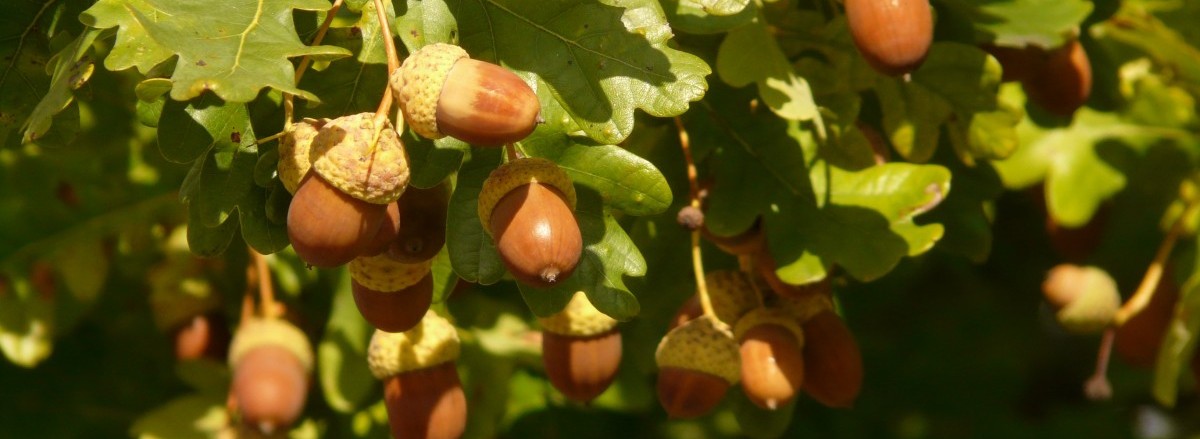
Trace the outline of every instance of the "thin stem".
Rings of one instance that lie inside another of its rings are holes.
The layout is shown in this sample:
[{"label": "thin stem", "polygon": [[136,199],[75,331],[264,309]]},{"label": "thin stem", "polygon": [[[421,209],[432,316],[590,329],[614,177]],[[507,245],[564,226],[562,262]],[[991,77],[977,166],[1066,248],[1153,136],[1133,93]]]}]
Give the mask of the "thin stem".
[{"label": "thin stem", "polygon": [[255,142],[256,145],[264,144],[278,139],[282,137],[286,134],[286,131],[281,131],[281,132],[262,138],[257,139]]},{"label": "thin stem", "polygon": [[257,272],[254,266],[246,266],[246,284],[242,302],[241,315],[239,326],[244,325],[253,318],[254,310],[254,294],[257,281]]},{"label": "thin stem", "polygon": [[1197,207],[1197,204],[1190,204],[1181,214],[1172,225],[1167,235],[1161,243],[1140,284],[1136,291],[1117,312],[1114,318],[1114,324],[1119,327],[1143,310],[1149,303],[1155,292],[1163,274],[1167,260],[1171,253],[1176,242],[1183,232],[1186,219],[1191,217]]},{"label": "thin stem", "polygon": [[514,161],[519,159],[520,157],[517,150],[515,144],[509,144],[505,145],[504,150],[506,154],[508,161]]},{"label": "thin stem", "polygon": [[1099,348],[1094,373],[1085,383],[1084,389],[1086,396],[1093,400],[1106,400],[1111,398],[1112,394],[1112,389],[1107,377],[1107,368],[1110,361],[1112,348],[1115,338],[1115,328],[1108,328],[1103,335]]},{"label": "thin stem", "polygon": [[388,70],[388,78],[399,66],[399,62],[394,40],[390,32],[390,27],[385,14],[384,4],[382,0],[374,0],[374,4],[376,9],[376,14],[380,25],[387,58]]},{"label": "thin stem", "polygon": [[[316,45],[320,44],[330,27],[333,20],[343,3],[343,0],[335,0],[331,7],[327,12],[326,16],[311,44]],[[283,104],[285,115],[285,124],[284,131],[286,132],[291,126],[294,114],[294,95],[288,93],[284,93],[283,98]],[[311,58],[308,54],[301,58],[295,74],[295,84],[299,84],[305,72],[311,63]]]},{"label": "thin stem", "polygon": [[700,208],[699,193],[699,188],[697,172],[690,149],[690,138],[682,122],[680,117],[675,117],[674,120],[678,133],[681,146],[686,164],[690,192],[691,204],[693,207]]},{"label": "thin stem", "polygon": [[[691,252],[693,263],[693,270],[697,286],[697,293],[704,315],[715,317],[710,297],[708,293],[700,245],[701,235],[699,229],[691,231]],[[700,209],[699,188],[697,180],[697,174],[690,150],[690,141],[689,136],[680,118],[676,116],[674,119],[678,133],[681,147],[687,167],[690,192],[691,206]]]},{"label": "thin stem", "polygon": [[258,283],[258,291],[260,299],[260,305],[261,313],[264,317],[271,318],[276,318],[282,316],[282,307],[275,300],[271,278],[268,265],[265,257],[253,249],[249,250],[257,269]]}]

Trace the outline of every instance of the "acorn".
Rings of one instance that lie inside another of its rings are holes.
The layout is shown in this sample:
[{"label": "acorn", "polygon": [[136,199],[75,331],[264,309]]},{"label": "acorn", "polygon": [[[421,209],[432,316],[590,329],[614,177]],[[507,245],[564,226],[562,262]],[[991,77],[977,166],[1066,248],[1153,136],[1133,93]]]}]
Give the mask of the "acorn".
[{"label": "acorn", "polygon": [[1047,52],[1038,52],[1039,57],[1034,69],[1022,82],[1023,88],[1030,101],[1052,113],[1061,116],[1070,116],[1077,109],[1085,104],[1089,97],[1092,85],[1092,71],[1086,52],[1078,40],[1071,40],[1062,46]]},{"label": "acorn", "polygon": [[286,321],[266,318],[255,318],[244,322],[237,332],[230,347],[229,363],[233,371],[231,392],[243,424],[254,427],[267,434],[285,430],[299,418],[305,404],[313,363],[312,347],[304,333]]},{"label": "acorn", "polygon": [[203,274],[203,268],[191,254],[186,243],[186,228],[180,226],[169,237],[166,250],[167,259],[147,270],[147,278],[151,293],[149,299],[156,327],[171,335],[177,360],[189,360],[203,358],[224,361],[231,336],[226,320],[220,311],[220,297]]},{"label": "acorn", "polygon": [[1132,366],[1142,368],[1151,368],[1157,362],[1160,346],[1170,324],[1174,318],[1179,296],[1178,288],[1168,272],[1164,274],[1148,305],[1143,310],[1124,322],[1115,332],[1114,349],[1119,359]]},{"label": "acorn", "polygon": [[853,335],[838,315],[831,310],[826,310],[818,313],[802,324],[801,328],[804,334],[803,359],[805,366],[804,390],[815,400],[829,408],[848,408],[852,406],[861,389],[863,378],[863,370],[861,352]]},{"label": "acorn", "polygon": [[385,119],[376,143],[371,145],[376,133],[373,113],[361,113],[335,119],[323,125],[312,141],[310,155],[313,167],[302,180],[289,207],[287,223],[288,236],[297,254],[309,265],[328,268],[344,264],[365,251],[375,236],[386,214],[386,206],[398,199],[407,185],[409,174],[406,153],[389,121]]},{"label": "acorn", "polygon": [[848,26],[856,46],[866,61],[877,71],[885,75],[900,76],[916,70],[924,60],[932,43],[933,31],[933,19],[929,0],[845,0],[844,5]]},{"label": "acorn", "polygon": [[298,189],[301,181],[311,168],[311,159],[310,154],[313,141],[319,131],[329,120],[306,118],[293,124],[290,130],[283,135],[278,144],[278,154],[277,173],[280,181],[288,192],[294,195]]},{"label": "acorn", "polygon": [[518,141],[528,136],[535,128],[539,120],[540,104],[535,93],[522,79],[510,71],[496,65],[471,59],[463,48],[449,44],[435,43],[423,47],[410,55],[390,77],[390,83],[406,121],[419,135],[436,140],[447,135],[477,146],[497,146]]},{"label": "acorn", "polygon": [[793,285],[782,280],[776,273],[776,262],[768,250],[764,250],[754,255],[753,264],[759,275],[775,293],[781,297],[790,298],[802,298],[813,294],[832,295],[831,280],[828,275],[821,280],[801,285]]},{"label": "acorn", "polygon": [[994,57],[1000,64],[1002,68],[1002,82],[1023,81],[1031,76],[1040,63],[1036,49],[1027,46],[1017,47],[998,46],[990,44],[984,44],[979,47]]},{"label": "acorn", "polygon": [[[385,216],[381,221],[380,226],[375,235],[370,242],[361,253],[362,256],[375,256],[389,250],[399,234],[401,229],[401,218],[399,201],[386,204]],[[406,194],[412,190],[405,190]]]},{"label": "acorn", "polygon": [[484,183],[479,196],[478,205],[479,217],[485,228],[495,239],[497,249],[506,268],[519,281],[538,288],[547,288],[567,279],[573,272],[582,253],[582,237],[573,212],[576,202],[576,194],[568,176],[555,163],[539,158],[523,158],[507,162],[492,172]]},{"label": "acorn", "polygon": [[1096,267],[1061,264],[1051,269],[1042,285],[1044,296],[1055,312],[1055,317],[1062,327],[1068,331],[1083,334],[1100,332],[1110,325],[1122,303],[1116,283],[1105,271]]},{"label": "acorn", "polygon": [[680,307],[670,321],[668,326],[668,330],[674,329],[690,321],[703,315],[703,309],[700,303],[698,296],[694,295],[688,298]]},{"label": "acorn", "polygon": [[373,376],[384,382],[384,400],[393,437],[409,439],[447,439],[460,437],[464,433],[467,416],[467,403],[455,365],[460,349],[458,336],[453,324],[429,310],[419,324],[403,333],[375,332],[368,347],[368,366]]},{"label": "acorn", "polygon": [[577,292],[563,310],[549,317],[538,319],[544,331],[542,337],[543,361],[547,375],[552,385],[570,399],[582,403],[587,403],[602,393],[614,381],[622,355],[622,337],[617,328],[617,321],[599,311],[592,305],[583,292]]},{"label": "acorn", "polygon": [[193,316],[183,324],[175,329],[173,333],[176,358],[180,360],[193,360],[202,358],[223,361],[226,357],[232,336],[228,326],[227,319],[219,312],[214,311]]},{"label": "acorn", "polygon": [[752,255],[758,252],[765,247],[765,234],[763,233],[760,216],[753,224],[750,228],[736,235],[728,237],[719,236],[714,234],[705,227],[701,228],[702,235],[720,249],[725,252],[732,255]]},{"label": "acorn", "polygon": [[773,410],[792,401],[803,385],[805,372],[803,355],[801,350],[804,345],[803,331],[790,315],[782,310],[765,308],[756,308],[743,316],[736,324],[734,332],[740,346],[741,378],[743,390],[750,401],[761,408]]},{"label": "acorn", "polygon": [[657,393],[661,404],[672,418],[694,418],[707,414],[721,401],[729,387],[737,382],[740,377],[740,358],[739,349],[728,326],[712,316],[704,315],[670,331],[658,345],[655,356],[659,371]]},{"label": "acorn", "polygon": [[705,281],[715,317],[729,325],[735,324],[744,314],[757,306],[759,302],[754,289],[748,276],[743,272],[736,270],[713,270],[705,275]]},{"label": "acorn", "polygon": [[348,266],[351,277],[352,293],[357,307],[365,319],[378,329],[387,332],[404,332],[419,323],[432,303],[433,286],[431,270],[432,260],[410,264],[397,261],[385,253],[380,255],[359,257],[351,261]]},{"label": "acorn", "polygon": [[401,214],[404,218],[404,223],[389,248],[389,253],[393,258],[403,262],[413,263],[433,259],[445,244],[447,223],[447,212],[450,193],[448,187],[444,182],[428,189],[409,187],[398,201]]}]

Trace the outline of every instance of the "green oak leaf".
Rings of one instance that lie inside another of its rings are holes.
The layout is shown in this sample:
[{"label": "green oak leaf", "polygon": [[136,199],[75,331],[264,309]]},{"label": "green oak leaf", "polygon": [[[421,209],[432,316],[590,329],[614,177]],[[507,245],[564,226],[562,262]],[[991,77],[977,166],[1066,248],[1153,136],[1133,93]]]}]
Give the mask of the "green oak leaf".
[{"label": "green oak leaf", "polygon": [[292,9],[319,11],[327,10],[331,4],[320,0],[211,0],[184,2],[153,0],[101,0],[83,13],[80,19],[89,26],[102,29],[119,27],[115,44],[104,65],[111,70],[123,70],[135,66],[142,74],[159,64],[177,57],[172,79],[171,98],[177,100],[188,100],[210,90],[228,102],[247,102],[253,100],[262,88],[269,87],[314,101],[317,96],[296,87],[293,66],[288,58],[307,55],[326,60],[348,55],[345,50],[330,46],[305,46],[297,36],[292,17]]},{"label": "green oak leaf", "polygon": [[431,274],[433,277],[433,303],[442,303],[453,293],[458,284],[459,277],[453,270],[450,258],[450,254],[447,246],[443,246],[439,252],[435,257],[431,266]]},{"label": "green oak leaf", "polygon": [[981,162],[972,167],[965,164],[947,151],[938,154],[934,161],[950,170],[953,177],[953,189],[937,208],[920,218],[919,223],[939,223],[945,227],[945,235],[937,244],[938,248],[967,257],[973,262],[982,263],[986,261],[991,252],[993,240],[992,229],[994,217],[994,201],[1002,194],[1004,187],[992,162]]},{"label": "green oak leaf", "polygon": [[757,406],[746,397],[745,392],[730,392],[732,410],[742,433],[748,437],[758,439],[772,439],[782,437],[786,432],[796,411],[794,399],[772,410],[763,409]]},{"label": "green oak leaf", "polygon": [[638,301],[625,284],[625,276],[640,277],[646,274],[646,263],[637,247],[611,214],[604,211],[604,207],[599,195],[591,191],[577,187],[578,201],[576,214],[584,244],[584,250],[573,274],[564,282],[547,289],[535,288],[518,283],[522,295],[535,316],[547,317],[561,310],[576,292],[583,291],[598,310],[618,320],[627,320],[637,315],[640,309]]},{"label": "green oak leaf", "polygon": [[221,431],[226,428],[230,421],[223,399],[220,395],[195,394],[176,398],[144,414],[133,422],[129,433],[140,439],[206,439],[218,436]]},{"label": "green oak leaf", "polygon": [[967,20],[973,25],[977,42],[993,42],[998,45],[1016,47],[1035,45],[1046,48],[1057,47],[1064,43],[1092,11],[1093,7],[1092,3],[1084,0],[1024,0],[990,1],[946,0],[942,2],[950,13],[938,20]]},{"label": "green oak leaf", "polygon": [[505,268],[496,249],[493,239],[484,229],[478,214],[478,196],[485,180],[501,162],[501,149],[474,149],[470,158],[460,169],[455,187],[450,199],[447,215],[447,243],[454,272],[466,281],[486,285],[499,281],[505,273]]},{"label": "green oak leaf", "polygon": [[[1148,11],[1147,5],[1136,2],[1122,2],[1122,7],[1112,19],[1096,25],[1095,34],[1105,39],[1125,44],[1143,51],[1159,64],[1168,69],[1181,80],[1194,95],[1200,95],[1200,49],[1189,43],[1179,31],[1168,26]],[[1185,20],[1192,17],[1176,17]]]},{"label": "green oak leaf", "polygon": [[28,143],[44,136],[50,128],[55,115],[66,109],[74,99],[73,91],[84,85],[93,73],[94,66],[89,55],[92,44],[101,32],[93,29],[85,29],[72,43],[65,47],[47,63],[47,70],[51,74],[50,87],[46,94],[38,103],[23,126],[24,133],[22,141]]},{"label": "green oak leaf", "polygon": [[[53,25],[58,10],[67,5],[50,2],[13,2],[6,5],[0,21],[0,35],[6,36],[0,44],[0,122],[0,146],[15,148],[25,142],[35,140],[40,144],[59,146],[66,144],[73,140],[79,129],[79,111],[48,111],[56,106],[58,102],[51,102],[41,109],[36,109],[49,90],[55,85],[46,67],[52,61],[51,36],[46,33],[58,27]],[[38,130],[26,131],[30,123],[35,123]],[[36,120],[31,117],[37,112]]]},{"label": "green oak leaf", "polygon": [[338,412],[352,413],[366,406],[375,394],[378,386],[377,382],[367,369],[367,348],[374,330],[362,317],[351,293],[349,276],[343,269],[333,295],[333,299],[327,325],[317,346],[317,368],[320,385],[329,406]]},{"label": "green oak leaf", "polygon": [[[708,86],[704,77],[710,73],[709,67],[700,58],[668,46],[671,30],[658,3],[651,0],[607,0],[596,2],[577,2],[569,0],[530,2],[515,0],[485,0],[459,3],[452,9],[457,25],[458,41],[474,58],[497,63],[516,71],[533,73],[553,91],[555,97],[588,136],[601,143],[617,144],[629,135],[634,125],[633,110],[640,109],[654,116],[665,117],[684,113],[692,101],[700,100]],[[426,7],[440,0],[425,0]]]},{"label": "green oak leaf", "polygon": [[470,149],[470,145],[466,143],[451,137],[445,137],[435,140],[430,140],[422,137],[407,129],[401,139],[408,154],[410,174],[410,185],[420,188],[431,188],[440,183],[460,168],[465,155]]},{"label": "green oak leaf", "polygon": [[14,364],[28,368],[32,368],[47,358],[53,349],[53,339],[56,333],[55,302],[51,299],[35,292],[28,276],[20,275],[16,272],[8,272],[7,277],[11,291],[0,298],[0,352]]},{"label": "green oak leaf", "polygon": [[412,50],[434,43],[444,43],[453,44],[457,42],[458,27],[453,14],[451,5],[444,1],[407,0],[396,4],[397,16],[393,24],[394,34],[399,36],[405,46]]},{"label": "green oak leaf", "polygon": [[756,2],[750,2],[738,12],[731,15],[719,15],[708,12],[699,2],[689,0],[662,0],[661,5],[673,30],[695,34],[712,34],[725,32],[751,22],[758,16],[759,7]]},{"label": "green oak leaf", "polygon": [[761,20],[732,30],[727,34],[718,51],[716,69],[722,80],[735,87],[742,87],[752,83],[756,84],[763,102],[781,118],[799,120],[815,120],[819,127],[822,123],[809,85],[805,78],[798,75],[765,24]]},{"label": "green oak leaf", "polygon": [[[1200,259],[1195,259],[1191,267],[1187,267],[1190,274],[1180,290],[1180,295],[1171,320],[1163,334],[1154,370],[1154,377],[1151,391],[1157,401],[1167,407],[1175,407],[1181,373],[1187,371],[1194,354],[1200,330]],[[1163,282],[1172,282],[1172,279],[1164,279]]]}]

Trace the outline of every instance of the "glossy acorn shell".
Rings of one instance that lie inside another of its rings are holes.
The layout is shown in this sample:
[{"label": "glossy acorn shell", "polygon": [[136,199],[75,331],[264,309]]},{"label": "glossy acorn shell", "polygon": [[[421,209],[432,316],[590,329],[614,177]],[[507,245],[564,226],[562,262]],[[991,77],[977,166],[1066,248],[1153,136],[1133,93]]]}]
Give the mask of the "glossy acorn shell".
[{"label": "glossy acorn shell", "polygon": [[287,222],[287,231],[294,250],[303,261],[310,265],[323,268],[330,268],[343,265],[361,254],[375,236],[386,214],[386,205],[369,203],[353,197],[337,189],[315,173],[310,171],[302,181],[289,207]]},{"label": "glossy acorn shell", "polygon": [[1026,94],[1031,102],[1051,113],[1061,116],[1069,116],[1086,103],[1090,95],[1092,84],[1092,74],[1090,62],[1082,44],[1077,40],[1072,40],[1064,45],[1043,54],[1035,69],[1022,83]]},{"label": "glossy acorn shell", "polygon": [[181,324],[173,331],[175,355],[178,360],[193,360],[203,358],[224,362],[226,358],[232,335],[226,318],[220,313],[215,311],[196,315]]},{"label": "glossy acorn shell", "polygon": [[446,242],[447,212],[450,193],[446,184],[442,183],[432,188],[424,189],[409,187],[398,201],[403,223],[388,250],[391,257],[401,262],[412,263],[428,260],[436,256]]},{"label": "glossy acorn shell", "polygon": [[803,352],[805,367],[804,390],[814,399],[824,405],[835,408],[850,408],[857,398],[862,387],[863,371],[861,352],[853,335],[840,317],[831,311],[826,311],[818,314],[802,325],[805,337]]},{"label": "glossy acorn shell", "polygon": [[614,381],[622,356],[622,336],[615,328],[604,333],[591,336],[573,336],[544,331],[542,337],[543,359],[547,375],[553,386],[570,399],[582,403],[587,403],[602,393]]},{"label": "glossy acorn shell", "polygon": [[791,401],[797,394],[803,385],[805,372],[803,355],[797,340],[789,329],[773,324],[760,324],[746,331],[741,337],[739,350],[741,358],[741,381],[744,392],[750,401],[763,409],[774,410]]},{"label": "glossy acorn shell", "polygon": [[309,384],[309,378],[304,366],[290,350],[279,346],[263,345],[254,348],[242,355],[233,371],[231,390],[243,424],[248,425],[268,434],[287,430],[299,418],[304,406]]},{"label": "glossy acorn shell", "polygon": [[706,415],[718,405],[731,385],[725,379],[712,374],[690,369],[675,367],[664,367],[659,370],[656,388],[660,403],[672,419],[690,419]]},{"label": "glossy acorn shell", "polygon": [[547,288],[569,277],[575,269],[582,252],[582,239],[578,224],[569,205],[557,188],[535,182],[520,186],[504,195],[497,203],[491,214],[489,226],[502,260],[509,272],[519,281],[535,287]]},{"label": "glossy acorn shell", "polygon": [[877,71],[886,75],[898,76],[914,71],[924,60],[932,43],[933,29],[932,11],[928,0],[846,0],[844,4],[847,21],[855,44],[866,61]]},{"label": "glossy acorn shell", "polygon": [[465,429],[467,417],[467,404],[461,383],[454,362],[446,362],[426,368],[409,371],[387,378],[384,382],[384,398],[387,409],[389,423],[393,437],[408,439],[453,439],[461,437]]},{"label": "glossy acorn shell", "polygon": [[375,235],[363,251],[361,255],[371,256],[378,255],[389,250],[400,231],[401,225],[400,207],[397,201],[386,205],[386,215],[381,221],[380,226]]},{"label": "glossy acorn shell", "polygon": [[381,331],[396,333],[406,331],[419,323],[432,303],[433,285],[431,274],[427,274],[415,284],[399,291],[391,292],[384,292],[373,290],[353,280],[351,282],[351,288],[355,303],[360,313],[368,322]]},{"label": "glossy acorn shell", "polygon": [[497,146],[522,140],[536,128],[540,110],[540,104],[535,93],[522,79],[510,71],[496,65],[468,58],[459,58],[451,68],[438,99],[436,112],[437,128],[442,133],[477,146]]}]

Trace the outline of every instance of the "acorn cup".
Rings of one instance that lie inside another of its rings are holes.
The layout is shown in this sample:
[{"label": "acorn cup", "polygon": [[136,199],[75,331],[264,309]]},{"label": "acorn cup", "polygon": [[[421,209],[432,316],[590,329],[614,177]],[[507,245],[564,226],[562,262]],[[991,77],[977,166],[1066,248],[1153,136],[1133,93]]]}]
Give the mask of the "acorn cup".
[{"label": "acorn cup", "polygon": [[[757,306],[758,300],[746,274],[737,270],[714,270],[704,275],[711,303],[717,319],[728,324],[735,323],[747,312]],[[698,295],[694,295],[684,302],[670,322],[669,329],[674,329],[693,319],[702,316],[703,312]]]},{"label": "acorn cup", "polygon": [[304,333],[286,321],[267,318],[255,318],[242,323],[235,336],[230,348],[229,363],[233,371],[231,390],[242,424],[252,427],[268,435],[288,429],[299,418],[305,404],[313,363],[312,347]]},{"label": "acorn cup", "polygon": [[496,65],[471,59],[462,48],[450,44],[436,43],[425,46],[411,54],[390,78],[390,84],[409,126],[420,135],[432,139],[438,139],[447,135],[478,146],[497,146],[518,141],[528,136],[536,127],[539,119],[540,103],[535,93],[522,79],[510,71]]},{"label": "acorn cup", "polygon": [[357,257],[349,263],[348,267],[351,277],[351,287],[356,306],[365,319],[379,330],[387,332],[402,332],[408,330],[418,324],[426,314],[432,302],[433,286],[431,270],[432,260],[410,264],[397,261],[386,253],[375,256]]},{"label": "acorn cup", "polygon": [[397,200],[407,186],[409,175],[406,152],[389,121],[385,120],[377,142],[371,145],[376,133],[373,113],[361,113],[335,119],[324,124],[313,139],[310,148],[311,169],[300,182],[289,207],[287,222],[288,235],[294,249],[301,259],[313,266],[328,268],[344,264],[367,250],[387,215],[387,205]]},{"label": "acorn cup", "polygon": [[587,403],[602,393],[614,381],[622,356],[622,339],[617,327],[617,321],[597,310],[588,300],[584,292],[576,292],[565,308],[557,314],[538,320],[543,329],[542,342],[544,367],[552,385],[570,399],[582,403]]},{"label": "acorn cup", "polygon": [[805,366],[804,389],[813,399],[828,407],[835,408],[850,408],[857,398],[862,386],[863,372],[861,353],[853,335],[838,315],[831,310],[824,310],[817,313],[801,325],[804,336],[803,359]]},{"label": "acorn cup", "polygon": [[668,332],[658,346],[655,356],[659,371],[657,393],[661,404],[672,418],[695,418],[709,413],[721,400],[730,386],[738,382],[740,375],[740,359],[739,348],[728,326],[712,316],[702,316]]},{"label": "acorn cup", "polygon": [[384,400],[393,437],[407,439],[447,439],[460,437],[465,430],[467,411],[465,396],[455,366],[460,350],[458,335],[452,324],[430,310],[418,325],[403,333],[375,332],[368,347],[368,365],[374,377],[384,382]]},{"label": "acorn cup", "polygon": [[892,76],[900,76],[916,70],[924,60],[932,43],[933,31],[933,19],[929,0],[892,0],[888,1],[866,0],[845,0],[844,5],[847,23],[856,46],[863,57],[877,72]]},{"label": "acorn cup", "polygon": [[742,387],[749,400],[761,408],[773,410],[792,401],[803,385],[805,372],[803,355],[801,349],[804,345],[804,333],[791,315],[779,309],[756,308],[745,315],[738,321],[734,332],[740,345]]},{"label": "acorn cup", "polygon": [[402,262],[413,263],[431,259],[436,256],[446,242],[447,212],[450,193],[448,186],[444,182],[428,189],[424,189],[412,187],[408,188],[398,201],[401,214],[404,218],[404,223],[390,244],[388,251],[393,258]]},{"label": "acorn cup", "polygon": [[492,172],[484,183],[479,196],[478,205],[479,218],[490,235],[495,239],[497,249],[506,268],[518,281],[539,288],[547,288],[565,280],[573,273],[582,254],[582,237],[573,212],[576,202],[576,194],[568,176],[555,163],[539,158],[523,158],[507,162]]},{"label": "acorn cup", "polygon": [[1045,298],[1055,312],[1055,317],[1062,327],[1071,333],[1088,334],[1101,332],[1110,325],[1121,305],[1121,300],[1116,283],[1105,271],[1096,267],[1085,267],[1069,264],[1061,264],[1052,268],[1042,286]]},{"label": "acorn cup", "polygon": [[277,164],[277,173],[280,181],[288,192],[294,195],[298,189],[301,181],[308,173],[311,168],[311,146],[320,129],[330,120],[326,119],[314,119],[306,118],[293,124],[290,130],[279,140],[278,149],[279,160]]}]

